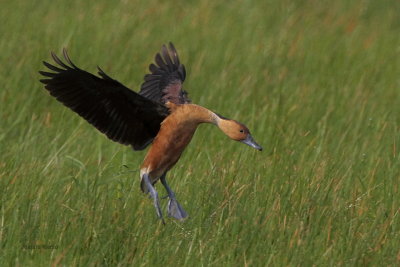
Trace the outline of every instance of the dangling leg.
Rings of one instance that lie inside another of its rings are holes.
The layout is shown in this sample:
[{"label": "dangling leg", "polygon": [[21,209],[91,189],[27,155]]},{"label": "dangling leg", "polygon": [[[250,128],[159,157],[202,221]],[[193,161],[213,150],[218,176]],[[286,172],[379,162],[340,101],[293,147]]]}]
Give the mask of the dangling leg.
[{"label": "dangling leg", "polygon": [[142,177],[143,180],[147,189],[154,201],[154,205],[156,209],[156,212],[158,216],[161,220],[164,225],[165,223],[165,222],[163,218],[159,202],[158,194],[157,192],[151,183],[147,173],[144,173]]},{"label": "dangling leg", "polygon": [[160,179],[168,194],[169,199],[168,206],[168,215],[175,218],[179,220],[181,220],[185,219],[188,215],[180,205],[176,199],[174,192],[171,190],[166,181],[166,173],[164,173],[160,178]]}]

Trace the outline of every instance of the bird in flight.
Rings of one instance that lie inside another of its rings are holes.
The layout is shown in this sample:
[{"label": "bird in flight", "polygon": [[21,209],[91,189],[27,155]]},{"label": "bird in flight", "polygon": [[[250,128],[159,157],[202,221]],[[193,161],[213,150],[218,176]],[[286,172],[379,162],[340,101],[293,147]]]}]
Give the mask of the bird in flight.
[{"label": "bird in flight", "polygon": [[149,193],[153,200],[158,218],[165,224],[159,202],[158,193],[154,186],[159,179],[167,192],[169,200],[168,205],[168,215],[179,220],[186,219],[188,215],[178,202],[174,193],[166,181],[166,174],[178,161],[183,151],[191,140],[199,124],[204,123],[210,123],[215,125],[230,138],[241,142],[261,151],[262,147],[255,142],[246,126],[234,120],[228,119],[201,106],[192,104],[187,93],[183,88],[183,83],[186,77],[185,66],[181,64],[176,50],[173,44],[169,42],[169,47],[163,45],[160,52],[155,55],[155,64],[150,64],[149,69],[150,73],[144,76],[144,80],[138,93],[131,90],[109,76],[98,67],[98,77],[79,68],[71,61],[65,49],[63,49],[64,62],[53,53],[51,55],[56,64],[42,62],[50,71],[38,71],[45,78],[40,80],[52,96],[82,117],[113,141],[126,145],[130,145],[135,150],[142,150],[151,144],[142,164],[140,170],[141,190],[145,193]]}]

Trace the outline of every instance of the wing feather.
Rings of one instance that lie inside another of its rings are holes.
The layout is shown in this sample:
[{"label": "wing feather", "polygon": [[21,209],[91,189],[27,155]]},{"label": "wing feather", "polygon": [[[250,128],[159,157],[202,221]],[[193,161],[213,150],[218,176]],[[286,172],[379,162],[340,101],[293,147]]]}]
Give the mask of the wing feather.
[{"label": "wing feather", "polygon": [[159,103],[164,104],[169,101],[178,104],[183,104],[191,102],[187,95],[187,92],[183,90],[182,86],[186,76],[186,71],[184,65],[180,63],[179,57],[173,44],[169,43],[169,49],[164,44],[161,49],[161,53],[157,53],[155,57],[155,64],[150,64],[149,66],[150,74],[146,74],[144,78],[144,82],[141,86],[140,94],[145,97]]},{"label": "wing feather", "polygon": [[43,62],[46,67],[53,72],[41,71],[38,72],[46,78],[40,80],[52,96],[78,114],[103,133],[112,140],[126,145],[130,145],[136,150],[144,149],[153,139],[157,135],[161,123],[169,113],[168,109],[163,105],[134,92],[123,85],[106,74],[102,69],[98,68],[100,77],[96,76],[78,68],[70,59],[66,50],[64,48],[63,55],[66,63],[61,60],[56,54],[51,53],[52,57],[58,66]]}]

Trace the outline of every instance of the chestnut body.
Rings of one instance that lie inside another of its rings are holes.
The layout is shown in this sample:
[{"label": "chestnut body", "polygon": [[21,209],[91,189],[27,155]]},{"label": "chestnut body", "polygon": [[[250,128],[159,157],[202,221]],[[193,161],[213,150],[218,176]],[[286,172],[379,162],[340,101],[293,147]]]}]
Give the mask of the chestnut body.
[{"label": "chestnut body", "polygon": [[52,56],[57,65],[53,65],[43,62],[46,67],[53,72],[39,71],[45,77],[41,81],[52,96],[82,117],[112,140],[125,145],[131,145],[134,150],[141,150],[152,144],[142,164],[140,174],[142,192],[151,193],[158,217],[164,222],[159,202],[158,194],[153,185],[160,179],[169,196],[168,215],[179,220],[184,219],[188,216],[176,199],[175,194],[166,182],[166,173],[175,165],[190,142],[199,124],[204,123],[213,123],[229,137],[234,140],[242,142],[258,150],[262,149],[252,138],[247,127],[239,122],[225,118],[203,107],[191,103],[191,102],[182,86],[186,76],[185,66],[181,64],[175,47],[170,42],[169,49],[164,45],[160,53],[156,54],[155,60],[156,64],[150,64],[149,69],[151,73],[145,75],[141,90],[137,94],[109,76],[99,68],[99,77],[79,69],[70,59],[65,49],[63,52],[67,65],[52,52]]},{"label": "chestnut body", "polygon": [[[148,152],[141,167],[141,173],[148,173],[152,184],[154,184],[160,177],[174,166],[181,156],[183,151],[190,142],[197,128],[200,123],[212,123],[217,120],[215,119],[216,115],[210,111],[200,106],[192,104],[178,105],[168,102],[167,105],[170,109],[171,113],[161,124],[160,130],[153,142],[151,147]],[[146,192],[146,188],[142,184],[142,190]]]}]

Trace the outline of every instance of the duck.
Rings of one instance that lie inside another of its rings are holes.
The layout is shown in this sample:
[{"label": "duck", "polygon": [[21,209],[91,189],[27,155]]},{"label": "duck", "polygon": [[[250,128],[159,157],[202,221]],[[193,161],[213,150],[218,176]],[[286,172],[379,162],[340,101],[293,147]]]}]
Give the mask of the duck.
[{"label": "duck", "polygon": [[47,70],[38,72],[43,76],[40,81],[51,96],[76,113],[110,139],[121,144],[131,146],[135,152],[143,150],[150,146],[140,168],[140,187],[143,192],[150,195],[158,218],[165,224],[157,190],[154,185],[160,180],[166,191],[169,199],[167,209],[167,215],[180,221],[187,219],[188,214],[177,200],[176,195],[167,182],[166,175],[179,160],[183,152],[190,142],[198,126],[203,123],[213,124],[231,139],[245,144],[260,151],[262,147],[254,140],[248,128],[243,124],[235,120],[224,117],[204,107],[192,103],[183,87],[186,76],[185,66],[181,63],[175,46],[170,42],[168,46],[164,44],[155,56],[154,63],[149,64],[149,73],[144,76],[144,81],[141,85],[139,92],[135,92],[109,76],[99,66],[97,76],[79,68],[72,62],[65,47],[63,51],[64,62],[52,51],[51,56],[55,63],[51,64],[45,61],[43,63]]}]

